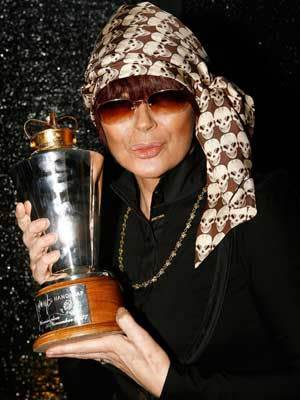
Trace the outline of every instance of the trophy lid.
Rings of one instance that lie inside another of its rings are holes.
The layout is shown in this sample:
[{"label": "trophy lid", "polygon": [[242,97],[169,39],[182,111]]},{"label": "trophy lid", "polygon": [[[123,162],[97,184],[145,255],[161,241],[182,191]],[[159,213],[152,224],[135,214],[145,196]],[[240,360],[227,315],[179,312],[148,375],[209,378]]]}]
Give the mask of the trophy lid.
[{"label": "trophy lid", "polygon": [[[30,119],[25,122],[24,127],[25,136],[30,140],[30,147],[35,151],[42,151],[68,147],[72,147],[76,142],[74,131],[78,129],[78,124],[75,117],[67,115],[57,119],[56,112],[50,112],[49,116],[44,120]],[[67,121],[71,122],[72,128],[68,127],[62,125],[62,121],[66,122]]]}]

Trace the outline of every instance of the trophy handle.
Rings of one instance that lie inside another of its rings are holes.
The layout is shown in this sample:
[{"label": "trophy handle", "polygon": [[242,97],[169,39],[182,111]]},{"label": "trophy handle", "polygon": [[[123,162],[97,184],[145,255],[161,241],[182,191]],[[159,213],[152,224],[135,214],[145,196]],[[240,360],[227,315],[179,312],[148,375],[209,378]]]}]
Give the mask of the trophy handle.
[{"label": "trophy handle", "polygon": [[24,123],[24,127],[25,137],[30,140],[31,140],[34,135],[35,137],[35,134],[30,134],[29,127],[29,125],[34,125],[34,124],[40,127],[41,129],[41,126],[44,126],[46,130],[49,126],[49,124],[45,121],[34,119],[29,119]]},{"label": "trophy handle", "polygon": [[75,123],[74,127],[73,128],[74,131],[78,130],[78,122],[76,118],[72,116],[68,115],[62,117],[58,119],[57,118],[57,122],[61,121],[65,119],[73,120]]},{"label": "trophy handle", "polygon": [[[24,127],[25,137],[30,140],[40,132],[43,130],[48,129],[56,129],[63,128],[58,123],[64,120],[71,120],[73,123],[72,129],[75,131],[79,130],[78,129],[78,122],[76,118],[74,116],[68,115],[63,116],[57,119],[56,117],[56,113],[51,111],[49,115],[46,119],[46,121],[35,119],[29,119],[24,123]],[[34,125],[40,129],[36,132],[32,132],[30,128],[34,126]]]}]

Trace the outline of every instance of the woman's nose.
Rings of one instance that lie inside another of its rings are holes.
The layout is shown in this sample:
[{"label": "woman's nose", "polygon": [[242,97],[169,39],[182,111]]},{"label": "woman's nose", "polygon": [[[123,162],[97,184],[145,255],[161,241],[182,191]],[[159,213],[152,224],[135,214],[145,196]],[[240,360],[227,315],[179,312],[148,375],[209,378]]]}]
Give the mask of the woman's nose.
[{"label": "woman's nose", "polygon": [[153,117],[150,107],[147,103],[143,102],[141,102],[141,103],[137,105],[134,114],[134,120],[135,128],[141,131],[147,131],[158,125]]}]

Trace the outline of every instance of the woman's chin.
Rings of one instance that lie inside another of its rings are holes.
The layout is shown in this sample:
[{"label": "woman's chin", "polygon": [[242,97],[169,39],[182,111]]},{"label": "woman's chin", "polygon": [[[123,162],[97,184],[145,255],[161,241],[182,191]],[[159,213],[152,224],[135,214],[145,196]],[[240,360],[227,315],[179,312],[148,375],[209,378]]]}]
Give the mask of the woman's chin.
[{"label": "woman's chin", "polygon": [[173,164],[169,158],[165,159],[159,158],[161,157],[156,157],[156,158],[141,160],[132,164],[133,170],[132,169],[133,174],[142,178],[159,178],[166,172],[175,166]]},{"label": "woman's chin", "polygon": [[145,179],[157,179],[161,177],[168,169],[169,168],[166,168],[150,166],[150,167],[146,168],[148,167],[141,168],[141,167],[133,169],[133,170],[130,171],[136,176]]},{"label": "woman's chin", "polygon": [[143,178],[158,178],[166,172],[170,168],[169,163],[170,165],[168,158],[164,159],[158,155],[155,157],[142,158],[138,157],[129,157],[131,158],[125,161],[119,160],[119,163],[126,169],[131,172],[138,177]]}]

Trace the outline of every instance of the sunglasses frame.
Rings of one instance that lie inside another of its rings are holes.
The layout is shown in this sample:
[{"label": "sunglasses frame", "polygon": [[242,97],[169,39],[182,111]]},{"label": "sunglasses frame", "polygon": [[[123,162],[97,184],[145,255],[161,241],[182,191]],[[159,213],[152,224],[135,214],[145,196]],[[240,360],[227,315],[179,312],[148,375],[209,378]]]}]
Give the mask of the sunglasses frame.
[{"label": "sunglasses frame", "polygon": [[126,98],[120,98],[109,100],[106,101],[97,105],[96,112],[99,112],[99,114],[100,120],[103,121],[101,116],[101,112],[100,112],[99,111],[100,107],[109,103],[111,103],[121,101],[127,101],[132,104],[131,109],[133,112],[132,116],[133,115],[135,110],[136,109],[138,104],[143,103],[147,104],[150,108],[151,110],[151,105],[152,105],[149,101],[150,97],[156,94],[167,92],[179,92],[186,93],[188,101],[193,107],[193,100],[194,100],[191,93],[185,88],[179,89],[175,89],[169,88],[171,89],[164,89],[157,91],[154,92],[149,95],[147,99],[133,100]]}]

